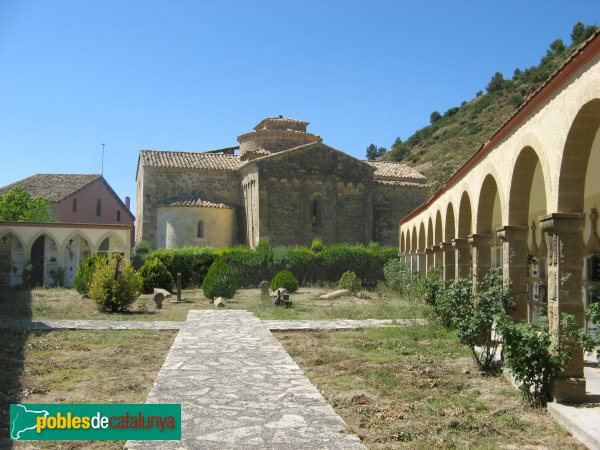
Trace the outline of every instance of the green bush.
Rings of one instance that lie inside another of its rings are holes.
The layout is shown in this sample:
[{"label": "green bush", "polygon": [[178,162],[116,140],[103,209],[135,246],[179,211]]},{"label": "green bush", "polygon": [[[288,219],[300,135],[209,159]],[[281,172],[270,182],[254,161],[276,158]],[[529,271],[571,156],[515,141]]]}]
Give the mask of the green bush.
[{"label": "green bush", "polygon": [[409,295],[415,293],[418,283],[418,277],[410,271],[410,270],[402,260],[398,258],[391,258],[383,265],[383,273],[386,285],[391,289],[403,295]]},{"label": "green bush", "polygon": [[437,299],[445,292],[445,284],[439,268],[431,267],[427,271],[427,275],[422,279],[420,287],[425,302],[431,306],[435,306]]},{"label": "green bush", "polygon": [[344,273],[339,281],[338,285],[340,289],[346,289],[353,294],[358,293],[361,289],[361,283],[354,272],[348,271]]},{"label": "green bush", "polygon": [[141,284],[141,280],[139,276],[135,271],[128,260],[124,259],[119,255],[115,255],[109,260],[107,264],[98,264],[91,281],[89,291],[91,297],[97,305],[99,310],[113,312],[126,311],[140,294]]},{"label": "green bush", "polygon": [[182,279],[182,288],[198,287],[201,286],[209,268],[215,259],[215,250],[211,248],[195,247],[187,247],[179,249],[166,249],[156,250],[146,255],[145,259],[147,260],[155,258],[159,259],[167,268],[174,280],[176,279],[177,273],[181,273]]},{"label": "green bush", "polygon": [[[532,406],[540,407],[545,406],[550,396],[551,379],[564,370],[570,358],[570,354],[564,349],[565,334],[549,333],[546,317],[541,317],[538,323],[514,322],[508,319],[500,322],[498,328],[503,336],[503,353],[505,360],[505,364],[512,372],[526,401]],[[561,326],[569,327],[565,323],[567,318],[563,315],[561,319]]]},{"label": "green bush", "polygon": [[284,288],[290,293],[296,292],[299,286],[298,281],[290,271],[281,271],[276,274],[272,281],[270,286],[271,290],[275,290],[279,288]]},{"label": "green bush", "polygon": [[313,239],[311,244],[311,248],[310,248],[313,253],[320,253],[323,251],[324,247],[324,245],[321,239],[320,238],[317,238]]},{"label": "green bush", "polygon": [[89,296],[89,288],[92,277],[97,267],[100,262],[106,262],[106,258],[94,254],[89,256],[82,261],[80,263],[76,271],[74,278],[74,286],[78,293],[85,296]]},{"label": "green bush", "polygon": [[216,297],[232,298],[236,293],[238,286],[238,282],[235,271],[221,258],[217,258],[210,267],[204,279],[202,287],[204,295],[207,299],[213,299]]},{"label": "green bush", "polygon": [[461,279],[455,280],[434,303],[434,308],[445,325],[454,329],[461,343],[470,347],[475,360],[481,370],[488,373],[496,372],[500,367],[497,352],[500,342],[495,335],[494,327],[499,321],[504,320],[515,305],[514,299],[510,296],[503,279],[501,269],[493,267],[477,286],[476,294],[472,295],[471,280]]},{"label": "green bush", "polygon": [[142,282],[142,291],[147,294],[153,292],[153,288],[161,288],[172,292],[174,285],[174,280],[167,268],[158,258],[153,258],[145,261],[139,272]]},{"label": "green bush", "polygon": [[51,281],[52,279],[51,287],[64,287],[65,285],[65,270],[63,267],[59,266],[57,269],[50,271],[49,276],[50,274]]},{"label": "green bush", "polygon": [[255,258],[255,252],[247,247],[240,246],[230,248],[217,250],[216,254],[222,258],[231,268],[235,272],[237,279],[238,287],[243,288],[248,288],[255,287],[262,281],[260,271],[258,265],[259,258]]},{"label": "green bush", "polygon": [[274,266],[278,271],[285,270],[292,272],[297,279],[303,284],[316,281],[317,278],[320,255],[313,253],[309,248],[302,246],[295,246],[293,247],[285,247],[285,253],[279,246],[274,259]]}]

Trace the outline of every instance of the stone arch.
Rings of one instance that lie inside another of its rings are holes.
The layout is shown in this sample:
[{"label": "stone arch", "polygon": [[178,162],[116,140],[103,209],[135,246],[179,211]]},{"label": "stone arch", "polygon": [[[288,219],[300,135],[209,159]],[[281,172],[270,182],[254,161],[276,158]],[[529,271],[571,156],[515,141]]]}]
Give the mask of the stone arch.
[{"label": "stone arch", "polygon": [[510,186],[508,216],[508,225],[529,225],[529,212],[535,171],[539,164],[542,173],[543,181],[542,186],[534,186],[538,189],[542,188],[543,192],[542,197],[544,201],[543,210],[547,211],[546,202],[546,179],[548,178],[540,161],[538,153],[531,147],[525,147],[520,151],[513,168],[513,173]]},{"label": "stone arch", "polygon": [[92,241],[86,233],[81,230],[74,230],[60,243],[60,247],[65,248],[68,246],[70,239],[71,241],[74,237],[79,236],[87,241],[91,249],[92,245]]},{"label": "stone arch", "polygon": [[458,238],[465,239],[472,233],[472,209],[471,200],[469,195],[467,191],[464,191],[461,197],[459,206],[458,229]]},{"label": "stone arch", "polygon": [[491,234],[494,216],[494,212],[496,199],[499,199],[500,203],[500,211],[502,211],[502,199],[499,192],[496,179],[492,174],[488,174],[485,178],[481,186],[476,216],[475,231],[479,234]]},{"label": "stone arch", "polygon": [[28,241],[26,246],[25,248],[26,254],[30,254],[31,253],[31,249],[33,245],[41,236],[45,235],[47,236],[54,241],[55,244],[58,248],[58,243],[59,241],[53,233],[52,233],[47,229],[41,229],[35,233],[32,238]]},{"label": "stone arch", "polygon": [[450,242],[456,237],[455,230],[455,221],[454,208],[452,202],[449,202],[447,206],[445,219],[444,234],[444,242]]},{"label": "stone arch", "polygon": [[418,250],[423,252],[426,246],[425,231],[425,227],[424,222],[421,222],[419,230],[418,241]]},{"label": "stone arch", "polygon": [[108,251],[110,252],[114,249],[110,244],[110,238],[114,239],[117,243],[121,245],[124,250],[125,248],[125,244],[121,238],[117,234],[112,231],[108,231],[101,236],[95,243],[92,248],[92,252],[97,253],[99,248],[104,241],[108,238],[109,240],[109,246]]},{"label": "stone arch", "polygon": [[586,171],[593,143],[600,125],[600,99],[596,98],[585,104],[576,115],[569,130],[566,140],[562,158],[558,183],[558,204],[557,208],[559,213],[574,213],[583,212],[584,200],[585,176],[581,176]]},{"label": "stone arch", "polygon": [[428,220],[426,244],[426,247],[431,247],[433,244],[433,234],[434,236],[433,229],[433,221],[431,217],[431,215]]},{"label": "stone arch", "polygon": [[442,225],[442,218],[440,210],[438,209],[435,220],[434,240],[434,244],[436,245],[440,245],[441,244],[443,240]]},{"label": "stone arch", "polygon": [[413,226],[411,240],[411,246],[410,250],[413,252],[416,252],[417,248],[418,240],[417,230],[416,226],[417,225]]},{"label": "stone arch", "polygon": [[405,234],[403,230],[401,233],[400,240],[400,253],[404,253],[406,248],[405,238]]},{"label": "stone arch", "polygon": [[0,232],[0,239],[2,239],[7,236],[12,235],[20,244],[23,250],[27,249],[26,248],[26,244],[25,242],[19,234],[12,229],[11,228],[7,228],[1,231]]}]

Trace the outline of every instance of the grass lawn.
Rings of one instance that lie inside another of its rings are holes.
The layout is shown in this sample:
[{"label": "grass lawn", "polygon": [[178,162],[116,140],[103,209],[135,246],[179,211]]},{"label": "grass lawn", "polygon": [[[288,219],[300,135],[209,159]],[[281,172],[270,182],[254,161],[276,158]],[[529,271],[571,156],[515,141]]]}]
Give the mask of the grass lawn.
[{"label": "grass lawn", "polygon": [[[19,290],[9,291],[4,299],[0,301],[0,319],[67,319],[161,321],[185,321],[189,309],[214,309],[212,303],[205,298],[201,290],[187,290],[182,293],[183,303],[171,303],[168,298],[163,304],[163,310],[156,310],[151,295],[141,295],[127,313],[99,313],[91,299],[83,299],[74,289],[47,289],[39,288],[31,291]],[[395,295],[389,291],[382,289],[372,292],[365,292],[359,297],[347,296],[332,300],[319,300],[319,296],[333,289],[324,288],[300,288],[299,292],[292,294],[293,307],[289,308],[274,306],[270,301],[264,302],[260,300],[260,291],[256,289],[239,290],[233,299],[228,301],[227,309],[244,309],[252,312],[262,319],[279,319],[283,320],[304,319],[395,319],[418,318],[422,316],[422,308]]]},{"label": "grass lawn", "polygon": [[[176,334],[174,331],[147,331],[83,330],[39,332],[0,330],[0,368],[0,448],[8,440],[9,404],[18,402],[27,403],[144,403]],[[15,443],[17,448],[122,448],[124,442],[87,441],[81,442],[32,442]]]},{"label": "grass lawn", "polygon": [[351,331],[321,333],[289,332],[275,334],[289,353],[354,432],[372,449],[402,448],[419,449],[443,448],[512,449],[523,448],[536,449],[549,448],[553,449],[586,448],[565,431],[543,410],[530,409],[522,405],[521,396],[502,376],[494,377],[480,375],[466,348],[461,345],[452,333],[429,326],[395,328],[363,329]]}]

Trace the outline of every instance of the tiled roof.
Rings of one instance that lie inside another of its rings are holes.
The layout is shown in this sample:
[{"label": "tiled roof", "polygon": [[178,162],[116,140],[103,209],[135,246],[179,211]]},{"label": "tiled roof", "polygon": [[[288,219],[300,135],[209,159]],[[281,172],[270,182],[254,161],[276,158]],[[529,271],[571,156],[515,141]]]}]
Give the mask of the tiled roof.
[{"label": "tiled roof", "polygon": [[212,202],[198,198],[186,197],[188,198],[173,199],[168,201],[163,204],[159,205],[159,207],[195,207],[214,208],[231,209],[231,207],[225,204]]},{"label": "tiled roof", "polygon": [[395,181],[393,180],[385,180],[375,179],[374,182],[378,184],[390,185],[395,186],[411,187],[430,188],[427,184],[420,182]]},{"label": "tiled roof", "polygon": [[37,174],[24,179],[0,188],[0,196],[6,193],[16,186],[20,186],[27,190],[32,197],[42,197],[51,202],[57,202],[79,190],[94,181],[103,177],[98,174]]},{"label": "tiled roof", "polygon": [[398,180],[420,180],[425,181],[426,179],[424,176],[412,168],[405,164],[393,162],[375,161],[364,161],[368,164],[375,168],[376,170],[374,174],[375,179]]},{"label": "tiled roof", "polygon": [[292,123],[297,124],[302,126],[306,126],[309,125],[309,122],[291,118],[283,117],[269,117],[271,118],[266,118],[264,119],[258,124],[254,127],[255,131],[259,127],[266,122],[271,122]]},{"label": "tiled roof", "polygon": [[187,152],[161,151],[143,150],[140,153],[140,163],[146,167],[161,167],[178,168],[201,169],[214,170],[235,171],[241,167],[243,163],[237,155]]},{"label": "tiled roof", "polygon": [[244,161],[248,159],[252,156],[260,157],[261,156],[266,156],[271,155],[271,152],[261,148],[257,148],[257,149],[247,151],[240,155],[240,159]]}]

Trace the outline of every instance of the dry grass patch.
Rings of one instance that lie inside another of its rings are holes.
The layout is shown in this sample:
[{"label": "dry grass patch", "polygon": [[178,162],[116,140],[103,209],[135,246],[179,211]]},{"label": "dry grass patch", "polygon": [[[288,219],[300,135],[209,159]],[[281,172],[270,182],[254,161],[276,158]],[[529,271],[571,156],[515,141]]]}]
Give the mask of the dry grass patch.
[{"label": "dry grass patch", "polygon": [[[205,298],[201,290],[187,290],[182,292],[182,303],[172,303],[175,296],[164,301],[162,310],[156,310],[151,295],[141,295],[131,307],[130,312],[120,313],[102,313],[97,311],[95,303],[89,299],[84,299],[73,289],[55,289],[39,288],[31,291],[15,290],[9,292],[6,300],[0,301],[0,319],[31,319],[36,320],[53,319],[160,321],[184,321],[190,309],[214,309],[212,302]],[[385,289],[380,289],[374,292],[364,292],[359,296],[347,296],[331,300],[320,300],[320,296],[334,289],[303,287],[291,296],[293,304],[291,308],[285,308],[273,305],[271,301],[261,301],[259,289],[240,289],[233,298],[227,301],[227,309],[238,309],[251,311],[260,318],[266,320],[309,320],[332,319],[406,319],[422,317],[422,307],[404,299]]]},{"label": "dry grass patch", "polygon": [[[8,439],[9,403],[141,403],[145,401],[160,368],[176,335],[175,331],[123,330],[81,330],[44,332],[0,330],[0,337],[3,343],[0,349],[0,414],[0,446]],[[122,448],[124,442],[36,442],[26,443],[18,443],[18,448]]]},{"label": "dry grass patch", "polygon": [[321,333],[305,333],[301,332],[275,333],[281,343],[352,429],[370,449],[400,448],[476,448],[480,449],[513,448],[585,448],[560,427],[545,411],[529,409],[522,405],[520,393],[512,388],[504,378],[480,375],[466,348],[460,345],[454,335],[444,330],[426,326],[416,326]]}]

